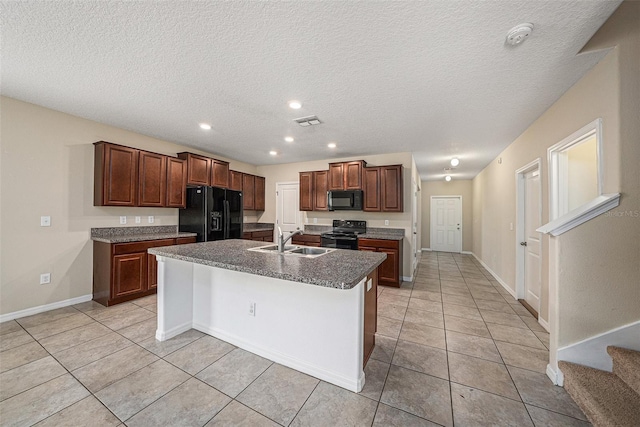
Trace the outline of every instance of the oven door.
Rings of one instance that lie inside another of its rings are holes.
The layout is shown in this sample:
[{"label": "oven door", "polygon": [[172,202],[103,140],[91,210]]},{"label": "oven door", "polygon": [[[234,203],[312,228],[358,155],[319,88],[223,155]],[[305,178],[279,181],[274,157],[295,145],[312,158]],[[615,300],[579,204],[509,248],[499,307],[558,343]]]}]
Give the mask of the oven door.
[{"label": "oven door", "polygon": [[358,248],[357,237],[353,238],[337,237],[339,238],[333,237],[328,237],[322,236],[321,241],[321,246],[324,247],[342,249],[357,250]]}]

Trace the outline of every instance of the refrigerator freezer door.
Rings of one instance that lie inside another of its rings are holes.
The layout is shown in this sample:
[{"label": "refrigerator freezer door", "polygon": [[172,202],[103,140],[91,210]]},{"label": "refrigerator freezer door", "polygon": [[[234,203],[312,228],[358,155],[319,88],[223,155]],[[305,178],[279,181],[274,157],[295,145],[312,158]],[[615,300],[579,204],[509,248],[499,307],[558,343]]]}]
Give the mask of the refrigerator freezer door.
[{"label": "refrigerator freezer door", "polygon": [[187,197],[186,208],[179,210],[179,231],[197,233],[196,238],[198,242],[206,241],[208,234],[207,224],[208,224],[207,218],[208,214],[206,203],[206,199],[207,187],[187,188]]},{"label": "refrigerator freezer door", "polygon": [[207,195],[209,214],[208,216],[209,220],[209,231],[207,241],[221,240],[225,239],[225,225],[224,227],[225,219],[225,191],[226,190],[214,187],[207,187],[208,197]]},{"label": "refrigerator freezer door", "polygon": [[226,199],[228,203],[228,225],[229,229],[228,238],[235,239],[241,239],[243,231],[243,207],[242,192],[231,190],[226,190]]}]

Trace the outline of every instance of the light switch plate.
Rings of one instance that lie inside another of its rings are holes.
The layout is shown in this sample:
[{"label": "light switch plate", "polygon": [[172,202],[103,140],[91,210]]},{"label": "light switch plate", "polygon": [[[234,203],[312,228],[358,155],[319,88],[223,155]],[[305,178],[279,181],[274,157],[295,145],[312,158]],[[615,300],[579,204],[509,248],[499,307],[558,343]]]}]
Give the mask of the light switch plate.
[{"label": "light switch plate", "polygon": [[385,220],[384,223],[385,226],[388,226],[389,224],[389,220]]},{"label": "light switch plate", "polygon": [[513,230],[513,223],[510,223],[510,230]]},{"label": "light switch plate", "polygon": [[126,216],[120,216],[120,224],[126,224],[127,221]]},{"label": "light switch plate", "polygon": [[141,223],[141,218],[140,216],[136,216],[135,219],[135,223],[137,224]]},{"label": "light switch plate", "polygon": [[148,222],[149,224],[153,224],[154,222],[154,216],[148,216]]},{"label": "light switch plate", "polygon": [[51,217],[49,216],[41,216],[41,224],[39,224],[43,227],[47,227],[51,226]]},{"label": "light switch plate", "polygon": [[51,274],[49,273],[45,273],[40,275],[40,284],[47,284],[51,282]]}]

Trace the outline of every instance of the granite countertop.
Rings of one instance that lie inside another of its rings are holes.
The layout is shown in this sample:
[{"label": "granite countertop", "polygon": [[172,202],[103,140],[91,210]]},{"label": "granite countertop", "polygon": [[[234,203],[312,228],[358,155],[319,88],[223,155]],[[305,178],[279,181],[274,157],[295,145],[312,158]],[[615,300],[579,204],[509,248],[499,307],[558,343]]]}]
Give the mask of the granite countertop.
[{"label": "granite countertop", "polygon": [[326,232],[330,232],[334,229],[333,228],[332,226],[320,225],[305,224],[304,227],[304,231],[303,229],[304,234],[313,235],[319,235]]},{"label": "granite countertop", "polygon": [[243,224],[243,232],[264,231],[269,231],[274,229],[274,224],[272,223],[247,223]]},{"label": "granite countertop", "polygon": [[402,240],[404,237],[405,231],[404,229],[386,228],[380,228],[368,227],[366,233],[359,235],[359,238],[379,239],[384,240]]},{"label": "granite countertop", "polygon": [[339,289],[351,289],[376,268],[386,259],[386,254],[377,252],[346,250],[339,249],[315,258],[309,258],[293,255],[283,255],[276,253],[265,253],[247,250],[251,248],[265,246],[265,242],[260,242],[235,239],[164,247],[149,249],[148,253],[175,259],[263,276]]},{"label": "granite countertop", "polygon": [[91,240],[106,243],[125,243],[155,240],[169,239],[189,237],[196,237],[197,233],[178,232],[178,225],[173,225],[169,226],[156,226],[134,227],[91,228]]}]

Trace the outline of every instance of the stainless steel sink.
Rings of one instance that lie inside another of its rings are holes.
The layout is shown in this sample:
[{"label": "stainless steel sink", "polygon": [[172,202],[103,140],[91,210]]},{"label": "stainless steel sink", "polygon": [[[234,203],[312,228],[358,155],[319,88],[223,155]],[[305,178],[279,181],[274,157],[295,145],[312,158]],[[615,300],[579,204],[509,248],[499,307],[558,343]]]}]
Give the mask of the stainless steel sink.
[{"label": "stainless steel sink", "polygon": [[[269,245],[267,246],[266,246],[254,248],[249,249],[249,250],[256,251],[262,251],[266,252],[277,251],[278,249],[277,245]],[[285,251],[292,250],[298,248],[298,246],[294,246],[290,245],[291,246],[285,246],[284,249]]]},{"label": "stainless steel sink", "polygon": [[290,253],[296,254],[311,255],[321,255],[327,253],[332,250],[327,248],[307,247],[300,247],[290,251]]},{"label": "stainless steel sink", "polygon": [[251,251],[267,253],[281,254],[287,256],[296,256],[301,257],[314,258],[326,254],[335,250],[336,249],[328,248],[309,247],[303,246],[285,246],[283,253],[278,252],[278,248],[276,244],[247,249]]}]

